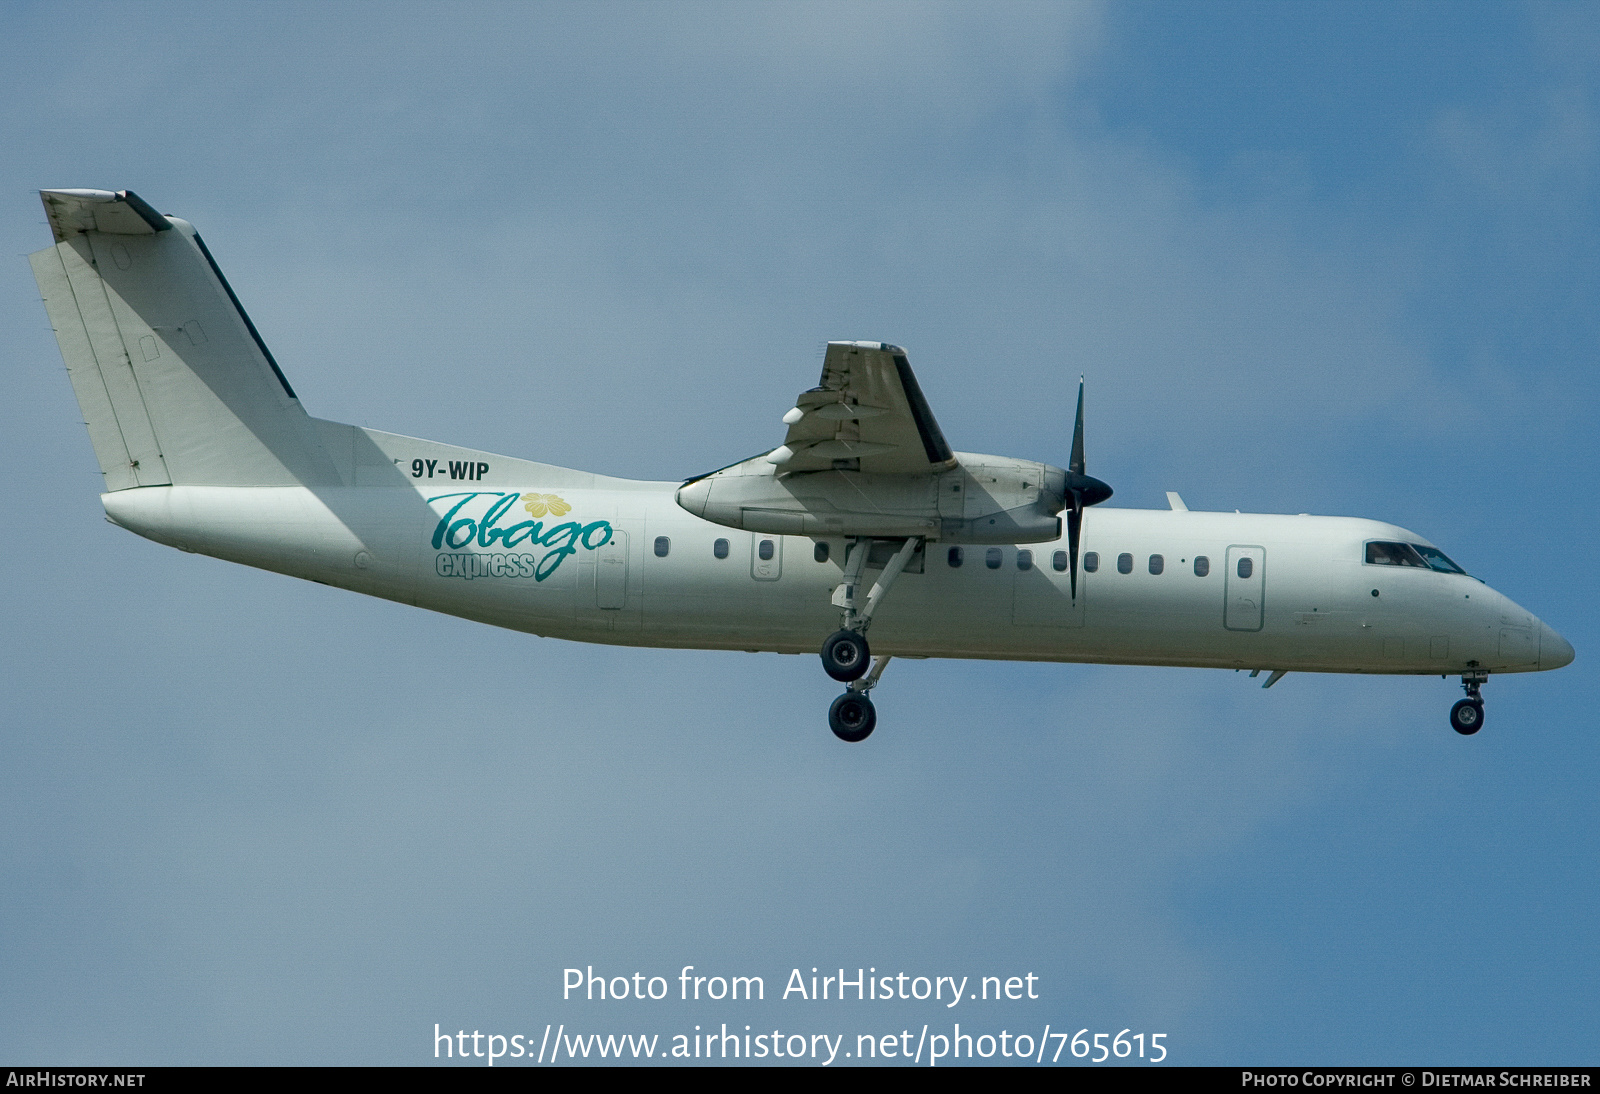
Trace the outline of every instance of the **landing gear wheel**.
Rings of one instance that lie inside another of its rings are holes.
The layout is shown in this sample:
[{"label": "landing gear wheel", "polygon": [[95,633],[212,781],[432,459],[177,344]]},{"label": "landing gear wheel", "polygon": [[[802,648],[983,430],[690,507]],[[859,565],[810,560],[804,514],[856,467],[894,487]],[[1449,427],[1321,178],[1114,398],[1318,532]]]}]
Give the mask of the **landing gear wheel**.
[{"label": "landing gear wheel", "polygon": [[840,630],[829,636],[821,648],[821,658],[825,670],[830,677],[838,681],[847,683],[858,679],[866,673],[870,665],[870,652],[865,637],[856,631]]},{"label": "landing gear wheel", "polygon": [[1458,701],[1452,708],[1450,714],[1450,722],[1453,729],[1461,735],[1474,735],[1484,724],[1484,709],[1482,701],[1469,698]]},{"label": "landing gear wheel", "polygon": [[875,707],[865,694],[853,691],[847,691],[834,700],[829,711],[829,722],[831,730],[839,739],[848,743],[856,743],[864,740],[873,732],[876,722]]}]

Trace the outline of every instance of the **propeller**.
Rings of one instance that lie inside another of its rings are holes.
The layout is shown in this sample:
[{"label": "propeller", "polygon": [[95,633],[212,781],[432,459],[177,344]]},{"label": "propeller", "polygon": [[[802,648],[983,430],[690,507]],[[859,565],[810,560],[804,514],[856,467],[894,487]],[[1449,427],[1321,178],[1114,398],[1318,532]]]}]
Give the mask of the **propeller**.
[{"label": "propeller", "polygon": [[1085,474],[1083,431],[1084,379],[1081,375],[1070,460],[1065,481],[1065,499],[1069,510],[1066,518],[1070,567],[1071,594],[1075,602],[1079,557],[1079,546],[1083,509],[1109,499],[1113,492],[1111,487],[1102,481]]}]

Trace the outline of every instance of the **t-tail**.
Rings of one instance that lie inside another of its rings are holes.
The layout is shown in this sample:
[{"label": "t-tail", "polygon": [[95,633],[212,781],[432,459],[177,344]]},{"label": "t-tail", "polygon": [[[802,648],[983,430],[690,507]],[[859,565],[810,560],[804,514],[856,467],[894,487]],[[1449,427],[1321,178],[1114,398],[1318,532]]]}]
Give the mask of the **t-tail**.
[{"label": "t-tail", "polygon": [[317,486],[340,481],[316,429],[194,227],[182,219],[161,215],[131,191],[43,190],[41,194],[56,244],[29,256],[109,492],[160,485],[231,486]]},{"label": "t-tail", "polygon": [[[185,220],[160,214],[130,191],[46,190],[41,193],[56,245],[29,256],[105,481],[102,503],[109,520],[128,531],[170,546],[387,598],[462,613],[454,599],[418,590],[418,574],[432,572],[429,543],[443,514],[464,497],[506,501],[525,489],[570,491],[594,486],[597,475],[319,419],[309,416],[195,229]],[[514,610],[487,603],[465,613],[507,626],[522,621]]]}]

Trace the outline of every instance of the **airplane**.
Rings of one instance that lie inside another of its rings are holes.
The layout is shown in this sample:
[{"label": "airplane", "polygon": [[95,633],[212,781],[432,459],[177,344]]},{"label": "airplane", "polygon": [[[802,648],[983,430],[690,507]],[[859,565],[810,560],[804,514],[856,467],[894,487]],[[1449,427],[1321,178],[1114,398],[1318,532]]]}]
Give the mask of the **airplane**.
[{"label": "airplane", "polygon": [[847,743],[867,739],[878,721],[871,695],[892,658],[977,658],[1249,670],[1270,688],[1290,672],[1459,675],[1465,696],[1450,709],[1451,727],[1468,736],[1485,724],[1481,688],[1491,674],[1554,670],[1574,660],[1572,645],[1537,617],[1466,572],[1430,541],[1394,524],[1360,518],[1191,511],[1171,492],[1167,511],[1107,508],[1113,489],[1085,472],[1083,380],[1067,467],[951,449],[900,347],[877,341],[828,342],[820,380],[781,417],[787,433],[775,449],[682,482],[619,479],[310,417],[195,228],[127,191],[41,190],[55,245],[29,256],[105,481],[104,510],[113,524],[165,545],[537,635],[630,646],[819,653],[827,675],[846,686],[828,711],[831,731]]}]

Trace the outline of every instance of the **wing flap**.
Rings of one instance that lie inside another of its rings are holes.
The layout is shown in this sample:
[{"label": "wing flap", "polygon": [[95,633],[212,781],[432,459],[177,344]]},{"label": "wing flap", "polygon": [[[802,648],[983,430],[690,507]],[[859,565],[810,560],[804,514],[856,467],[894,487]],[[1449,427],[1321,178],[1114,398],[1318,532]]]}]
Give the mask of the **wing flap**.
[{"label": "wing flap", "polygon": [[770,457],[784,472],[846,469],[886,473],[935,473],[955,467],[956,459],[937,424],[912,371],[904,350],[884,342],[829,342],[819,386],[801,394],[794,410],[784,417],[789,429],[783,445]]}]

